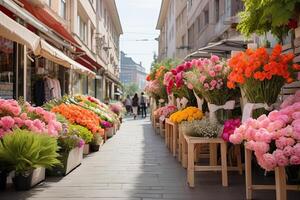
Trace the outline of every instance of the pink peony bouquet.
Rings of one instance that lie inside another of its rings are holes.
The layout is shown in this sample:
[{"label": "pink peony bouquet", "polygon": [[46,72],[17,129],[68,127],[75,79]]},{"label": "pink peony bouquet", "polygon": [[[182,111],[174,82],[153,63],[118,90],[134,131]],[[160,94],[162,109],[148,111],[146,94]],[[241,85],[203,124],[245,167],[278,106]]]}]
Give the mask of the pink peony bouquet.
[{"label": "pink peony bouquet", "polygon": [[120,114],[125,112],[125,109],[122,103],[120,102],[115,103],[110,104],[110,105],[109,107],[111,111],[118,115],[120,115]]},{"label": "pink peony bouquet", "polygon": [[183,77],[186,79],[187,85],[205,98],[208,103],[219,105],[223,105],[234,96],[233,90],[228,89],[226,85],[227,85],[227,76],[229,73],[230,69],[225,62],[221,61],[218,56],[212,55],[210,59],[206,58],[197,60],[193,60],[191,63],[195,66],[192,71],[186,72]]},{"label": "pink peony bouquet", "polygon": [[154,114],[158,116],[163,120],[166,118],[167,118],[172,114],[177,111],[177,107],[172,105],[168,105],[163,107],[157,109],[157,110],[154,111]]},{"label": "pink peony bouquet", "polygon": [[245,147],[250,150],[254,151],[256,157],[259,165],[267,171],[273,170],[276,166],[300,165],[300,100],[299,102],[300,90],[294,96],[287,98],[287,100],[283,102],[279,111],[277,110],[270,112],[268,116],[263,115],[256,119],[249,119],[233,132],[235,133],[230,136],[230,141],[235,144],[239,144],[245,141]]},{"label": "pink peony bouquet", "polygon": [[8,100],[0,99],[0,138],[4,136],[7,133],[11,132],[15,128],[27,129],[34,132],[41,133],[46,133],[52,136],[57,136],[60,131],[62,131],[62,124],[56,120],[56,115],[53,113],[47,111],[40,107],[32,107],[29,103],[25,103],[21,106],[17,101],[13,100]]},{"label": "pink peony bouquet", "polygon": [[145,86],[145,91],[151,96],[155,97],[155,99],[165,99],[167,95],[165,89],[166,88],[161,87],[161,85],[159,81],[157,80],[151,80],[153,81],[148,81],[146,87]]},{"label": "pink peony bouquet", "polygon": [[225,141],[229,142],[229,137],[234,133],[235,129],[239,127],[241,125],[241,121],[238,117],[237,119],[230,119],[225,121],[224,124],[223,131],[221,136],[223,139]]}]

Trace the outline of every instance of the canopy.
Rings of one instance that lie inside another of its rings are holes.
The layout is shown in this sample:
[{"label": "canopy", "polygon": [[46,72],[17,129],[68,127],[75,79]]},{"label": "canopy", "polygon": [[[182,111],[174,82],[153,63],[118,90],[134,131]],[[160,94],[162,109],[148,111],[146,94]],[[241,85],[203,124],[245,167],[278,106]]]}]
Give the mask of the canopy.
[{"label": "canopy", "polygon": [[34,55],[39,55],[44,57],[56,63],[65,67],[73,69],[79,73],[86,74],[90,76],[96,76],[96,74],[90,70],[86,68],[72,59],[64,54],[63,52],[56,48],[51,45],[37,35],[32,32],[6,15],[0,10],[0,36],[24,45],[33,51]]},{"label": "canopy", "polygon": [[15,22],[15,21],[6,15],[1,11],[0,12],[0,36],[4,37],[5,38],[16,42],[24,45],[31,49],[36,55],[38,48],[40,41],[40,37],[35,34],[20,24]]}]

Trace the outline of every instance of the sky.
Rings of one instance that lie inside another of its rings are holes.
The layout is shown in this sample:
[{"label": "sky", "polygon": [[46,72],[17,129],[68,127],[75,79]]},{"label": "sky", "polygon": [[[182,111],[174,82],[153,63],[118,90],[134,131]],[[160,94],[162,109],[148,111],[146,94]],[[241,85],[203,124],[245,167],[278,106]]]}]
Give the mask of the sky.
[{"label": "sky", "polygon": [[[153,54],[158,51],[158,43],[155,39],[159,36],[159,31],[156,30],[156,26],[161,4],[161,0],[116,0],[117,5],[124,34],[120,38],[120,47],[121,51],[124,51],[126,55],[132,57],[137,63],[142,62],[142,65],[146,68],[146,72],[150,71],[151,64],[153,60]],[[136,41],[139,40],[145,40],[145,39],[149,41]]]}]

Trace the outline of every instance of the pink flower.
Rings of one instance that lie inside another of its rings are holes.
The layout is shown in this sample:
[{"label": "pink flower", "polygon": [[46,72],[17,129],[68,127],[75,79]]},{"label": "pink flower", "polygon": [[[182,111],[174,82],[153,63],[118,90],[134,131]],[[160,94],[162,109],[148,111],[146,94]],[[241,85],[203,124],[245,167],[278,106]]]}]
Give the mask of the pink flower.
[{"label": "pink flower", "polygon": [[270,143],[270,142],[272,138],[272,134],[265,129],[264,128],[260,128],[256,133],[255,136],[255,140],[258,141],[269,143]]},{"label": "pink flower", "polygon": [[287,143],[287,139],[285,137],[281,137],[275,141],[276,147],[279,149],[284,149],[288,144]]},{"label": "pink flower", "polygon": [[206,81],[206,76],[202,75],[201,74],[199,81],[202,83],[204,83],[205,79]]},{"label": "pink flower", "polygon": [[21,127],[25,124],[24,123],[23,119],[22,119],[18,117],[14,117],[15,123],[19,126],[17,127]]},{"label": "pink flower", "polygon": [[284,154],[282,150],[278,150],[278,149],[274,151],[273,154],[277,163],[278,166],[287,166],[289,164],[289,160],[288,159]]},{"label": "pink flower", "polygon": [[171,72],[174,76],[175,75],[177,74],[177,70],[176,69],[172,69]]},{"label": "pink flower", "polygon": [[300,165],[300,157],[293,155],[290,157],[290,164],[293,165]]},{"label": "pink flower", "polygon": [[13,128],[13,127],[15,123],[14,119],[13,118],[9,116],[4,116],[6,117],[2,117],[0,120],[0,127],[1,125],[4,130],[8,130],[12,128]]},{"label": "pink flower", "polygon": [[209,89],[209,84],[207,83],[205,83],[204,86],[205,89]]},{"label": "pink flower", "polygon": [[215,71],[210,71],[208,72],[211,77],[215,77],[216,75]]},{"label": "pink flower", "polygon": [[293,148],[296,156],[300,157],[300,143],[297,143]]},{"label": "pink flower", "polygon": [[300,112],[296,112],[292,114],[292,118],[296,120],[296,119],[300,119]]},{"label": "pink flower", "polygon": [[259,164],[266,170],[269,171],[273,170],[276,166],[276,160],[274,156],[275,155],[269,154],[271,153],[267,153],[265,154],[260,158],[262,159],[258,159]]},{"label": "pink flower", "polygon": [[243,135],[235,131],[235,133],[231,135],[230,134],[229,140],[231,143],[236,144],[241,144],[243,140]]},{"label": "pink flower", "polygon": [[212,80],[210,83],[211,86],[214,87],[217,85],[217,81],[216,80]]},{"label": "pink flower", "polygon": [[211,61],[215,63],[219,62],[220,58],[218,56],[214,55],[211,56]]},{"label": "pink flower", "polygon": [[295,154],[294,148],[290,146],[286,146],[283,151],[284,155],[287,157],[289,157]]},{"label": "pink flower", "polygon": [[221,65],[216,65],[214,68],[214,69],[216,72],[220,72],[222,70],[223,66]]},{"label": "pink flower", "polygon": [[193,89],[193,85],[190,83],[188,83],[187,86],[191,91]]},{"label": "pink flower", "polygon": [[255,145],[253,146],[255,153],[260,155],[268,152],[270,147],[269,146],[267,143],[263,142],[256,142],[252,145]]},{"label": "pink flower", "polygon": [[23,113],[20,115],[21,119],[25,120],[28,119],[27,113]]}]

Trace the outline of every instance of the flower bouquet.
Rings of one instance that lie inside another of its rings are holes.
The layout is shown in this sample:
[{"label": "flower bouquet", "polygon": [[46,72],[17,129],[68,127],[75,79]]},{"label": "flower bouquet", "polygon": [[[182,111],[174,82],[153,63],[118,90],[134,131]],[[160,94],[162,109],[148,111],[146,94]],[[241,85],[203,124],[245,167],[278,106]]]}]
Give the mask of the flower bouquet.
[{"label": "flower bouquet", "polygon": [[275,110],[269,113],[269,115],[262,115],[256,119],[250,118],[246,121],[238,128],[234,132],[230,137],[230,141],[235,144],[239,144],[245,141],[245,147],[250,150],[254,151],[255,155],[260,166],[267,171],[273,170],[276,167],[280,166],[284,167],[292,165],[300,165],[300,100],[300,92],[299,90],[293,98],[294,100],[298,99],[297,103],[294,101],[284,102],[282,107],[279,111]]},{"label": "flower bouquet", "polygon": [[188,107],[183,110],[178,111],[174,113],[170,116],[170,120],[174,123],[181,123],[183,121],[190,121],[199,120],[203,118],[203,114],[202,111],[195,107]]},{"label": "flower bouquet", "polygon": [[160,120],[164,121],[165,119],[166,118],[167,118],[172,114],[177,111],[177,107],[176,106],[172,106],[168,105],[163,107],[157,109],[157,110],[154,111],[154,115],[157,116],[159,116]]},{"label": "flower bouquet", "polygon": [[294,53],[282,54],[282,45],[276,45],[270,55],[266,48],[259,48],[256,50],[247,49],[246,52],[240,52],[231,58],[228,63],[231,69],[231,71],[229,75],[227,84],[228,88],[235,88],[237,84],[241,89],[249,103],[253,103],[247,105],[250,106],[248,110],[254,110],[253,104],[254,105],[259,103],[263,105],[256,105],[257,110],[253,113],[255,119],[262,114],[266,113],[266,110],[271,110],[273,105],[276,101],[281,89],[284,84],[293,82],[295,78],[295,72],[300,71],[300,66],[294,63],[293,65]]},{"label": "flower bouquet", "polygon": [[184,132],[186,135],[194,137],[213,138],[217,138],[219,135],[221,130],[221,126],[220,124],[212,123],[207,119],[203,119],[201,120],[187,121],[183,121],[180,125],[180,127]]},{"label": "flower bouquet", "polygon": [[229,89],[226,85],[227,81],[227,77],[230,69],[225,62],[220,60],[219,56],[212,55],[210,59],[200,59],[194,62],[196,67],[192,71],[185,73],[185,78],[187,83],[191,85],[196,93],[201,94],[204,99],[208,102],[208,106],[210,111],[210,117],[211,121],[217,122],[215,114],[216,113],[218,119],[222,124],[224,120],[229,119],[230,112],[226,111],[234,109],[234,101],[229,100],[233,100],[236,95],[235,90]]}]

